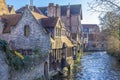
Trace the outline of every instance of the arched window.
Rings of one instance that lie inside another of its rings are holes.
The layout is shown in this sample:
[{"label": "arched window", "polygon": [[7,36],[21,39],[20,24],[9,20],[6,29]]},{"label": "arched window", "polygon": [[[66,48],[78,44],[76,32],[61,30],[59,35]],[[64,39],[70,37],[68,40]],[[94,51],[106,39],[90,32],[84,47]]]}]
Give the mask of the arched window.
[{"label": "arched window", "polygon": [[29,25],[25,25],[24,28],[24,36],[28,37],[30,34],[30,29]]}]

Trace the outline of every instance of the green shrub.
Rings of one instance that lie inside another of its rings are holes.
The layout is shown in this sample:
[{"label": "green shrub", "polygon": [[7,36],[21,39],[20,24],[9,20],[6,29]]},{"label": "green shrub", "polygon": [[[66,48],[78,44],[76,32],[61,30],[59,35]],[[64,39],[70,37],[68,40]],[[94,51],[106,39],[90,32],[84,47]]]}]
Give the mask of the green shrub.
[{"label": "green shrub", "polygon": [[8,44],[5,40],[1,40],[0,38],[0,50],[4,52],[5,52],[5,53],[9,67],[10,65],[12,69],[13,68],[16,70],[23,70],[21,69],[25,68],[26,64],[30,63],[29,58],[30,57],[24,57],[24,59],[23,60],[14,54],[14,51],[11,51],[9,48]]},{"label": "green shrub", "polygon": [[120,57],[120,43],[119,39],[113,36],[109,36],[107,40],[107,52],[110,54],[114,56]]}]

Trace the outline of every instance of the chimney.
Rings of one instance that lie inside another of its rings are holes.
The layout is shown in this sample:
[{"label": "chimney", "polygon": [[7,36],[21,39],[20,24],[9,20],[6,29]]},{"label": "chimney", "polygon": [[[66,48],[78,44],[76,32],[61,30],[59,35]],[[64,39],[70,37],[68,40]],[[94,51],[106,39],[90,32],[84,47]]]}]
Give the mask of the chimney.
[{"label": "chimney", "polygon": [[34,11],[35,6],[30,6],[30,10],[33,11]]},{"label": "chimney", "polygon": [[48,9],[48,13],[47,16],[50,17],[55,17],[55,8],[54,3],[49,3]]},{"label": "chimney", "polygon": [[70,3],[67,8],[66,16],[69,17],[70,17]]},{"label": "chimney", "polygon": [[28,4],[27,6],[26,4],[26,8],[29,9],[30,9]]},{"label": "chimney", "polygon": [[34,11],[34,6],[26,5],[26,8],[32,11]]},{"label": "chimney", "polygon": [[60,17],[61,15],[61,9],[59,5],[57,3],[56,6],[56,17]]}]

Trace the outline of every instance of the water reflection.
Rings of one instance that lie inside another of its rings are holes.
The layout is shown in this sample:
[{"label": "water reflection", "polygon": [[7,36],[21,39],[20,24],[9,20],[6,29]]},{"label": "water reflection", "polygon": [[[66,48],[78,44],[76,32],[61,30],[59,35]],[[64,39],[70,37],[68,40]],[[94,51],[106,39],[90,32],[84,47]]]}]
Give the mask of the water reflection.
[{"label": "water reflection", "polygon": [[115,58],[112,57],[107,54],[105,53],[107,52],[98,52],[94,53],[90,55],[83,56],[81,60],[81,63],[83,67],[81,72],[77,73],[77,75],[80,74],[84,74],[79,76],[75,79],[78,80],[120,80],[120,63],[117,62]]},{"label": "water reflection", "polygon": [[73,73],[75,74],[70,74],[72,75],[65,78],[61,78],[60,76],[57,78],[53,80],[120,80],[120,64],[115,58],[110,56],[105,52],[95,52],[93,53],[88,55],[84,55],[81,60],[81,66],[76,66],[79,68],[74,69],[77,71]]}]

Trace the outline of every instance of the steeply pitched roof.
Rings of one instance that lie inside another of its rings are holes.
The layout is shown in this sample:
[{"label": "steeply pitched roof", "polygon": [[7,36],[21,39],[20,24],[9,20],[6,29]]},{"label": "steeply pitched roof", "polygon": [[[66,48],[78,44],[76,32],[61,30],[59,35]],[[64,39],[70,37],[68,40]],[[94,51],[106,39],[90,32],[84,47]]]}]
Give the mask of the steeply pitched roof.
[{"label": "steeply pitched roof", "polygon": [[54,28],[56,25],[59,18],[57,17],[48,17],[50,18],[45,18],[41,19],[41,23],[46,30],[51,33],[51,36],[54,36]]},{"label": "steeply pitched roof", "polygon": [[41,19],[42,25],[45,27],[55,27],[57,23],[58,19],[58,17],[51,17],[47,18]]},{"label": "steeply pitched roof", "polygon": [[36,20],[42,19],[43,18],[47,18],[47,16],[45,16],[39,13],[37,13],[33,11],[31,11],[32,14]]},{"label": "steeply pitched roof", "polygon": [[[37,13],[44,14],[35,6],[28,6],[30,9]],[[26,7],[26,6],[22,7],[20,9],[16,10],[16,13],[23,13]]]},{"label": "steeply pitched roof", "polygon": [[5,23],[3,33],[9,33],[11,28],[11,27],[16,25],[20,19],[22,15],[20,14],[11,14],[9,15],[4,15],[0,16],[0,19],[1,17],[4,23]]},{"label": "steeply pitched roof", "polygon": [[52,38],[50,39],[52,44],[52,49],[61,49],[61,47],[62,49],[64,42],[67,47],[73,47],[73,44],[71,40],[65,36],[63,37],[59,37],[54,39]]},{"label": "steeply pitched roof", "polygon": [[14,6],[8,6],[9,13],[10,11],[11,13],[11,11],[13,7]]},{"label": "steeply pitched roof", "polygon": [[9,6],[8,4],[8,10],[10,14],[15,14],[14,6]]},{"label": "steeply pitched roof", "polygon": [[36,20],[38,20],[42,18],[47,18],[47,16],[43,15],[41,11],[35,6],[31,6],[27,5],[28,6],[25,6],[21,8],[16,11],[18,13],[24,13],[25,9],[28,9],[32,14]]},{"label": "steeply pitched roof", "polygon": [[[70,14],[73,15],[79,14],[82,15],[81,10],[82,12],[81,8],[81,4],[76,4],[78,5],[70,5]],[[68,5],[62,5],[64,6],[60,6],[61,10],[61,15],[64,16],[66,15]],[[42,11],[43,14],[47,15],[47,7],[38,7],[38,9]]]},{"label": "steeply pitched roof", "polygon": [[73,47],[72,41],[67,37],[65,36],[61,38],[62,42],[66,44],[67,47]]},{"label": "steeply pitched roof", "polygon": [[47,8],[48,7],[38,7],[38,8],[43,14],[47,16],[47,11],[48,13]]},{"label": "steeply pitched roof", "polygon": [[[82,9],[81,4],[78,4],[74,5],[70,5],[70,15],[79,15],[77,14],[81,15],[81,19],[82,17]],[[34,6],[30,6],[28,7],[32,10],[33,8],[34,12],[46,15],[46,17],[48,12],[47,8],[49,7],[45,6],[47,7],[38,7]],[[61,8],[61,16],[66,16],[67,9],[68,5],[64,5],[60,6]],[[25,6],[21,8],[16,11],[16,13],[23,13],[24,9],[25,11]]]},{"label": "steeply pitched roof", "polygon": [[[79,5],[70,5],[70,15],[82,14],[80,13],[81,7],[80,3]],[[65,16],[66,14],[68,5],[63,5],[65,6],[61,6],[61,15]]]}]

